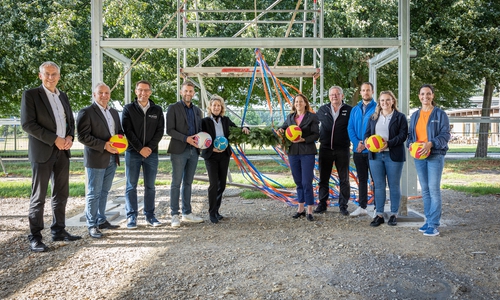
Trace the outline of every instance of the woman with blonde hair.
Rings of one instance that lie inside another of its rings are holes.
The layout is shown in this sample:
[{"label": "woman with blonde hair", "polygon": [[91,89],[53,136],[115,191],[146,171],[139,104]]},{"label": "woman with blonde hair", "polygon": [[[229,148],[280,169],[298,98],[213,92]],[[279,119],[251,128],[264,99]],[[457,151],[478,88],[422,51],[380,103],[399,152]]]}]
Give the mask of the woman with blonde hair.
[{"label": "woman with blonde hair", "polygon": [[[224,218],[219,212],[222,200],[222,196],[226,186],[226,181],[231,153],[229,145],[226,149],[220,150],[214,147],[214,142],[210,147],[203,150],[201,155],[204,159],[209,179],[208,197],[210,222],[217,223]],[[223,97],[213,94],[207,108],[208,116],[202,119],[202,131],[209,133],[213,142],[217,137],[222,136],[229,140],[229,127],[237,127],[225,114],[225,106]],[[249,129],[245,127],[241,130],[248,135]]]},{"label": "woman with blonde hair", "polygon": [[390,206],[391,214],[388,221],[388,225],[393,226],[397,225],[397,217],[401,195],[401,191],[400,184],[403,166],[405,161],[405,143],[408,133],[408,126],[406,116],[397,110],[397,100],[392,91],[382,91],[379,96],[378,102],[374,113],[370,119],[365,136],[365,144],[368,137],[375,134],[380,135],[385,141],[379,152],[375,153],[369,151],[369,164],[375,188],[374,192],[376,211],[376,215],[370,225],[375,227],[384,223],[384,208],[386,200],[386,182],[388,183],[390,191]]}]

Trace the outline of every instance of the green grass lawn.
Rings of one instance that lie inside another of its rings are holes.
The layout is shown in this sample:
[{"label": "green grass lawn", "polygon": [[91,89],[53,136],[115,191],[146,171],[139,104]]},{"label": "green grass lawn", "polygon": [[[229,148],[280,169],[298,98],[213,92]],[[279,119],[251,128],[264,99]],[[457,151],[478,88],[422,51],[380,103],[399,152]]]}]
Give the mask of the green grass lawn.
[{"label": "green grass lawn", "polygon": [[[470,158],[472,159],[454,160],[446,160],[443,174],[442,187],[447,189],[451,189],[475,195],[500,194],[500,159],[487,158],[483,159]],[[0,175],[0,197],[17,197],[26,198],[30,196],[31,182],[31,167],[29,162],[10,162],[4,164],[9,174],[9,180],[3,180],[2,177],[6,178],[6,175]],[[288,168],[280,164],[278,160],[259,160],[251,162],[255,168],[264,174],[275,175],[279,177],[278,182],[287,188],[292,188],[295,186]],[[165,180],[161,175],[171,175],[171,165],[169,161],[160,161],[158,172],[159,175],[158,184],[170,184],[170,182]],[[231,160],[230,167],[232,180],[236,183],[249,184],[247,180],[242,174],[235,162]],[[70,196],[84,196],[84,184],[83,180],[70,180]],[[72,161],[70,165],[70,174],[84,176],[84,169],[83,162],[79,161]],[[206,176],[206,170],[204,162],[200,161],[197,167],[196,174],[199,176]],[[126,173],[123,162],[117,169],[117,174],[122,175]],[[196,183],[207,184],[205,181]],[[10,179],[13,177],[19,177],[14,180]]]}]

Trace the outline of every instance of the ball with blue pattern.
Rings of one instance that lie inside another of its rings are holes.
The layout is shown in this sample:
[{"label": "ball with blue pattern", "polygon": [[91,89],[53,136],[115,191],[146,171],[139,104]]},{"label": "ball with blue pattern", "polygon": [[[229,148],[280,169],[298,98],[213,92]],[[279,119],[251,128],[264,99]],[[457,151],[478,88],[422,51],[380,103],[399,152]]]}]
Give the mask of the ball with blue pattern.
[{"label": "ball with blue pattern", "polygon": [[214,147],[219,150],[222,151],[224,151],[228,146],[228,139],[223,136],[217,136],[215,139],[214,143]]}]

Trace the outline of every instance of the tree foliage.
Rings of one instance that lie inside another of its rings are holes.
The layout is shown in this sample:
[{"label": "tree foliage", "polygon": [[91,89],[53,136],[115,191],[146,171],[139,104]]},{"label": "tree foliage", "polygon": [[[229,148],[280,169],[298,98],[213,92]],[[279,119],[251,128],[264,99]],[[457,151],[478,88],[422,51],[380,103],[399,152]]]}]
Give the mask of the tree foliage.
[{"label": "tree foliage", "polygon": [[[4,40],[0,47],[0,116],[18,115],[22,91],[41,84],[37,77],[38,67],[43,61],[52,60],[62,66],[62,75],[59,87],[68,93],[75,111],[91,102],[90,1],[28,1],[2,0],[0,28]],[[441,107],[467,107],[468,99],[483,81],[498,87],[499,65],[499,5],[497,1],[463,0],[411,1],[411,46],[419,51],[418,58],[411,60],[411,103],[413,107],[420,106],[416,95],[418,87],[424,83],[434,83]],[[398,0],[336,0],[324,2],[324,36],[328,38],[345,37],[398,37]],[[170,38],[177,37],[177,1],[139,0],[116,1],[104,0],[104,38],[153,38],[157,36]],[[137,63],[132,71],[132,82],[145,78],[153,84],[153,100],[164,107],[176,101],[177,62],[177,49],[119,49],[121,53]],[[335,84],[344,87],[347,102],[354,104],[359,100],[359,86],[368,79],[368,59],[379,53],[382,49],[324,49],[325,89]],[[235,35],[244,25],[226,22],[196,25],[195,18],[222,21],[241,19],[250,21],[259,13],[245,12],[238,14],[201,12],[197,15],[189,12],[181,22],[187,22],[187,36],[199,35],[207,37],[227,37]],[[249,78],[205,78],[204,83],[208,91],[222,95],[230,105],[243,105],[249,86]],[[255,59],[254,49],[222,49],[202,66],[253,66]],[[264,9],[276,1],[232,0],[197,1],[199,10],[222,9]],[[124,72],[122,65],[104,55],[104,81],[113,88],[112,99],[124,99],[123,83],[120,79]],[[263,24],[248,27],[240,36],[244,37],[284,37],[288,24]],[[390,89],[397,93],[397,62],[393,62],[381,69],[378,76],[378,90]],[[300,65],[301,49],[285,49],[278,62],[282,66]],[[252,93],[251,104],[262,104],[265,98],[261,83],[258,79]],[[312,35],[312,25],[293,24],[289,37],[301,37],[304,27],[308,37]],[[199,49],[186,49],[187,67],[199,64]],[[263,20],[290,21],[292,13],[266,13]],[[268,64],[273,65],[278,56],[278,49],[262,49]],[[275,9],[294,9],[297,1],[281,1]],[[312,80],[304,80],[302,92],[308,96],[312,95]],[[304,63],[311,66],[313,61],[312,49],[305,52]],[[298,87],[300,80],[292,78],[281,79]],[[200,49],[202,57],[212,52],[215,48]],[[188,1],[191,9],[195,8],[192,1]]]},{"label": "tree foliage", "polygon": [[41,85],[38,76],[38,68],[43,61],[51,60],[59,64],[62,69],[62,76],[59,86],[62,90],[66,91],[72,101],[90,100],[89,93],[91,73],[90,64],[90,3],[86,1],[60,1],[56,2],[42,1],[26,1],[2,0],[0,28],[3,40],[0,46],[0,82],[1,86],[0,95],[0,115],[9,116],[19,114],[20,101],[22,93],[25,89]]}]

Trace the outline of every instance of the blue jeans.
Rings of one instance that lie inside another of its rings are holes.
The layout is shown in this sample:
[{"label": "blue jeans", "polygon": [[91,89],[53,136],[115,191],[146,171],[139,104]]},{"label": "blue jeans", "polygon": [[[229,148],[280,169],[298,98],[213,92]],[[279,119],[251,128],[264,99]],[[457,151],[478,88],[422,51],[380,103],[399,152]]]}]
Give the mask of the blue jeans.
[{"label": "blue jeans", "polygon": [[106,169],[92,168],[86,168],[88,179],[88,189],[86,197],[86,202],[85,213],[87,221],[87,225],[89,228],[98,226],[106,221],[106,216],[105,216],[107,197],[112,184],[117,166],[114,155],[111,155],[109,164]]},{"label": "blue jeans", "polygon": [[172,178],[170,196],[170,201],[171,215],[179,215],[179,199],[181,192],[181,182],[182,184],[182,214],[191,214],[191,202],[192,184],[198,162],[198,157],[199,155],[196,148],[188,145],[182,154],[171,154],[172,174]]},{"label": "blue jeans", "polygon": [[415,165],[421,189],[424,208],[424,214],[426,218],[426,222],[429,227],[436,228],[440,226],[440,221],[442,209],[442,204],[440,184],[442,173],[444,166],[444,155],[436,154],[431,154],[427,159],[421,160],[415,159]]},{"label": "blue jeans", "polygon": [[144,193],[144,213],[148,219],[154,217],[155,203],[155,184],[158,166],[158,153],[152,153],[146,159],[138,151],[126,151],[125,155],[126,171],[126,179],[127,177],[125,194],[126,204],[126,212],[127,218],[133,216],[137,217],[138,213],[137,188],[141,167],[143,171],[144,183],[145,190]]},{"label": "blue jeans", "polygon": [[315,157],[314,153],[309,155],[289,155],[288,157],[293,178],[296,185],[297,197],[299,203],[305,203],[308,205],[314,205],[313,185],[312,184],[314,175]]},{"label": "blue jeans", "polygon": [[369,160],[371,173],[375,188],[374,193],[376,209],[377,214],[383,214],[386,200],[386,178],[390,191],[391,214],[397,214],[398,212],[401,196],[401,189],[400,184],[403,166],[404,166],[404,162],[395,162],[390,157],[389,151],[385,151],[373,154],[374,159]]}]

